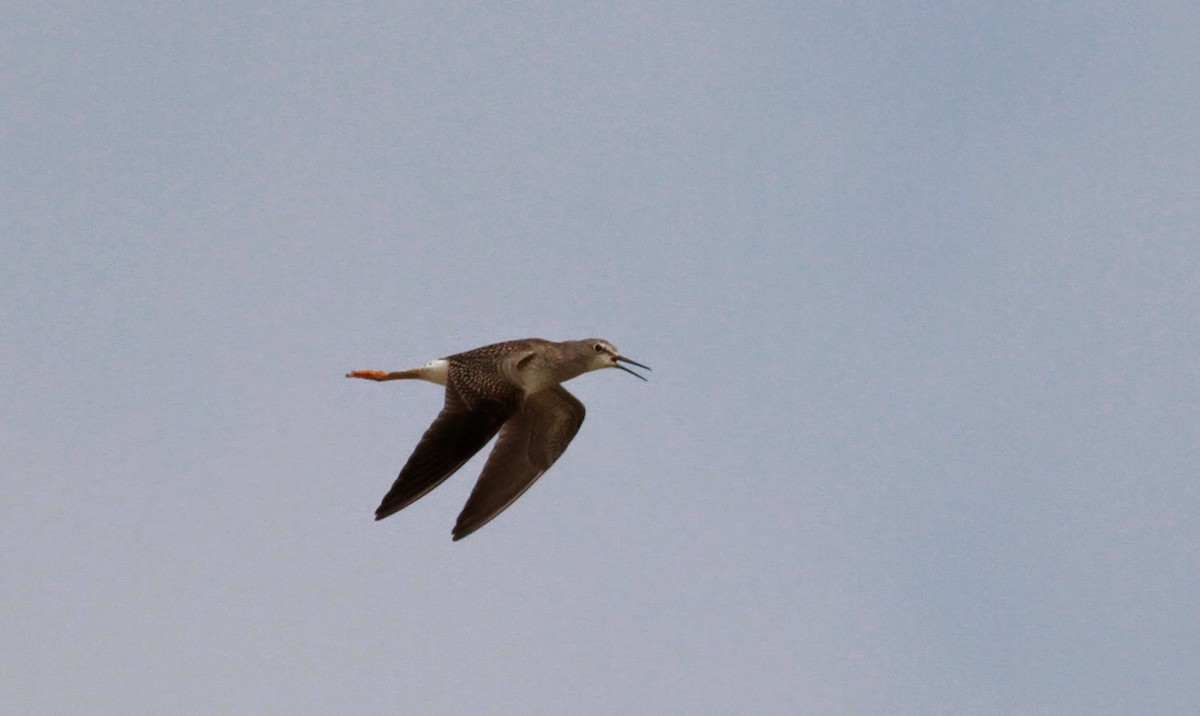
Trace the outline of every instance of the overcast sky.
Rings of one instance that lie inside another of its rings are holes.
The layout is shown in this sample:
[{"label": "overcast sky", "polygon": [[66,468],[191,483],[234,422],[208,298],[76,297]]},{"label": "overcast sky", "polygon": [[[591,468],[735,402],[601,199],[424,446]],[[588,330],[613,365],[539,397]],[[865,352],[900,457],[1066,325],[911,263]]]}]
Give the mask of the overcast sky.
[{"label": "overcast sky", "polygon": [[[0,711],[16,714],[1200,714],[1200,4],[1180,3],[511,3],[503,10],[445,3],[15,3],[0,11]],[[436,385],[344,380],[348,369],[400,369],[483,344],[523,337],[605,338],[653,369],[648,384],[608,370],[571,381],[589,416],[564,458],[508,511],[463,542],[449,537],[483,457],[416,504],[377,524],[372,512],[443,400]]]}]

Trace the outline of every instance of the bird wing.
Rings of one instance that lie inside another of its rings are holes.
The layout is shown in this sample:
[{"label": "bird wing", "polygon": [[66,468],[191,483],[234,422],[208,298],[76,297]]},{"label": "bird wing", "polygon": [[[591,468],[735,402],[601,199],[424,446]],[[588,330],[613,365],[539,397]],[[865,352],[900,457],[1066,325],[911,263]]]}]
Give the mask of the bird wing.
[{"label": "bird wing", "polygon": [[582,403],[561,386],[557,385],[534,394],[523,401],[517,411],[504,424],[497,441],[471,494],[458,519],[453,532],[453,540],[459,540],[480,528],[504,510],[526,491],[563,453],[580,428],[585,416],[585,409]]},{"label": "bird wing", "polygon": [[497,400],[472,400],[469,406],[452,380],[447,386],[444,407],[424,434],[376,511],[375,520],[381,520],[411,504],[446,480],[482,448],[517,410],[520,400],[519,393]]}]

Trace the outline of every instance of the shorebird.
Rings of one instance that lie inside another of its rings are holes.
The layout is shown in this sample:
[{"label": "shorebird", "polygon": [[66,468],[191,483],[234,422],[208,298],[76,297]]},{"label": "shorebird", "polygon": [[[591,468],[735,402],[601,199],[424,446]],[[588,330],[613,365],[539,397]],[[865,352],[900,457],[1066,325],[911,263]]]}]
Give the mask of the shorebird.
[{"label": "shorebird", "polygon": [[563,453],[585,419],[585,406],[560,384],[589,371],[616,367],[643,380],[647,379],[620,363],[627,363],[650,371],[648,367],[623,356],[608,340],[592,339],[557,342],[531,338],[498,343],[437,359],[416,368],[398,371],[364,370],[349,372],[346,377],[379,381],[419,379],[445,386],[445,405],[424,434],[374,514],[376,520],[384,519],[416,501],[446,480],[499,433],[499,437],[453,529],[453,540],[460,540],[486,524],[519,498]]}]

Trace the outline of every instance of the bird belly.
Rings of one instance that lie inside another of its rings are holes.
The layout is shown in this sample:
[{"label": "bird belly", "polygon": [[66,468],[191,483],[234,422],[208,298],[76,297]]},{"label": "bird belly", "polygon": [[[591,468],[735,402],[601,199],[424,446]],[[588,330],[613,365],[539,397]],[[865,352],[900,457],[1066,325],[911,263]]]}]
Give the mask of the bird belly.
[{"label": "bird belly", "polygon": [[551,372],[544,369],[540,369],[540,366],[536,366],[521,372],[520,377],[521,386],[527,396],[534,394],[559,383]]}]

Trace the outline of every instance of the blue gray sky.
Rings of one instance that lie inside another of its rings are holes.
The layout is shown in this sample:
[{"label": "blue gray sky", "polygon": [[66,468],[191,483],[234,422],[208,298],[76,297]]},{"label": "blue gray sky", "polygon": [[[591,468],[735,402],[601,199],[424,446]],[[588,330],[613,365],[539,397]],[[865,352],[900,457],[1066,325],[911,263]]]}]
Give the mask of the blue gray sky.
[{"label": "blue gray sky", "polygon": [[[1200,377],[1200,34],[1196,3],[511,3],[502,8],[448,3],[65,3],[8,3],[0,13],[0,472],[0,703],[9,714],[528,714],[532,713],[1173,714],[1200,712]],[[497,521],[458,544],[449,533],[482,459],[400,514],[375,524],[371,513],[442,401],[435,385],[346,381],[348,369],[399,369],[492,341],[602,336],[654,370],[647,384],[610,370],[568,384],[590,410],[582,431],[557,466]]]}]

